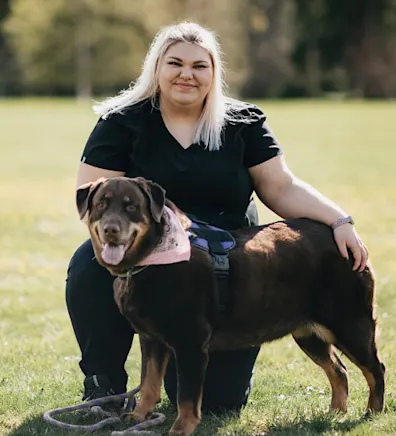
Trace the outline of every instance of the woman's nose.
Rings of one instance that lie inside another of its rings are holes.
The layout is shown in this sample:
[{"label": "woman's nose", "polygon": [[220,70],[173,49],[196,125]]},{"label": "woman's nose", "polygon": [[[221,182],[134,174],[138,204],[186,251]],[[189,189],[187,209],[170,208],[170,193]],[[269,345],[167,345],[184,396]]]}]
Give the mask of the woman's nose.
[{"label": "woman's nose", "polygon": [[192,70],[189,68],[183,68],[180,73],[180,77],[183,78],[187,79],[192,78]]}]

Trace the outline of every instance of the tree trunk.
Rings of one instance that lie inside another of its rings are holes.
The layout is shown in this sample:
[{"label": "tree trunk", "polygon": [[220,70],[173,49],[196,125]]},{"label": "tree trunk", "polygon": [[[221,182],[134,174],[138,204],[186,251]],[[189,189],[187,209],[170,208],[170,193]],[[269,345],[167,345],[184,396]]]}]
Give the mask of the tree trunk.
[{"label": "tree trunk", "polygon": [[292,25],[294,14],[294,5],[293,0],[249,0],[246,9],[248,40],[248,74],[241,93],[248,98],[256,98],[276,96],[291,77],[293,73],[291,54],[293,47],[294,30]]},{"label": "tree trunk", "polygon": [[0,77],[0,95],[20,95],[24,90],[21,81],[21,77],[17,62],[16,62],[14,53],[2,29],[3,22],[7,17],[10,12],[10,0],[0,0],[0,66],[1,70]]},{"label": "tree trunk", "polygon": [[76,75],[75,92],[78,99],[87,99],[92,98],[91,55],[90,21],[92,18],[90,12],[83,2],[78,2],[78,6],[76,8],[76,43],[75,47]]}]

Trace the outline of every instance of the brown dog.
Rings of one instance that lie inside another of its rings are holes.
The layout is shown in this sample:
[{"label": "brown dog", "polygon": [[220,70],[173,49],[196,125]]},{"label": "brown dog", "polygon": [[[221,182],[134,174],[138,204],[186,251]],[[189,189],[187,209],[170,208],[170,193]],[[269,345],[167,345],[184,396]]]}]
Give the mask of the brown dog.
[{"label": "brown dog", "polygon": [[[160,399],[160,391],[169,353],[174,352],[178,370],[178,416],[170,431],[171,434],[191,435],[200,421],[202,389],[209,350],[226,350],[261,344],[291,334],[302,350],[325,371],[332,388],[331,409],[345,412],[348,393],[347,371],[335,352],[335,346],[348,356],[363,372],[369,387],[368,412],[378,412],[383,410],[385,368],[378,356],[376,342],[376,323],[373,316],[374,280],[370,266],[362,272],[353,271],[350,263],[341,256],[333,239],[332,231],[325,225],[306,219],[295,219],[231,232],[236,240],[236,246],[229,254],[230,265],[229,288],[234,302],[219,324],[213,313],[213,302],[217,284],[210,255],[204,251],[192,246],[191,260],[167,265],[153,265],[139,270],[134,266],[156,247],[164,232],[163,212],[165,203],[175,210],[185,228],[189,227],[190,220],[165,198],[165,192],[160,186],[141,178],[131,179],[119,177],[86,185],[77,190],[77,204],[81,218],[88,213],[88,224],[97,260],[115,276],[130,271],[127,279],[121,277],[115,280],[115,300],[120,310],[140,336],[142,353],[141,399],[131,417],[139,421],[145,420]],[[105,251],[107,261],[111,257],[111,264],[105,262],[102,255]]]}]

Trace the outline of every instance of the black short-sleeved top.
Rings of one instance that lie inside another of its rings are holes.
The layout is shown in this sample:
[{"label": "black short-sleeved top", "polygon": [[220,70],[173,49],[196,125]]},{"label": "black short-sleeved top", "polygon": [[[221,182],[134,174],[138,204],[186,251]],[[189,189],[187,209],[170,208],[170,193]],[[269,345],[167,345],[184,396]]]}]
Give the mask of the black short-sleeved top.
[{"label": "black short-sleeved top", "polygon": [[113,114],[105,120],[99,119],[86,144],[81,161],[100,168],[125,172],[127,177],[135,177],[140,176],[158,183],[166,190],[168,198],[174,202],[180,209],[214,225],[230,229],[246,225],[245,214],[252,196],[253,188],[248,169],[282,153],[281,149],[266,122],[266,117],[256,105],[251,105],[241,111],[251,114],[255,120],[248,124],[242,121],[228,122],[223,129],[222,145],[219,151],[210,151],[202,144],[195,143],[185,150],[169,132],[162,118],[160,110],[152,106],[148,101],[127,108],[121,113]]}]

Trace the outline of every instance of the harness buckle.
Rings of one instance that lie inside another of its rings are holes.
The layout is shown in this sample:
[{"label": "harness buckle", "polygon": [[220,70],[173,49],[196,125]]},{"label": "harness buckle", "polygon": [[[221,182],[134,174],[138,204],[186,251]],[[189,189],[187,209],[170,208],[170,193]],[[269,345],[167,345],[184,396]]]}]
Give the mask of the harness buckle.
[{"label": "harness buckle", "polygon": [[229,262],[228,254],[219,254],[211,252],[213,265],[214,269],[215,269],[217,274],[225,275],[226,276],[228,275],[229,267],[230,267]]}]

